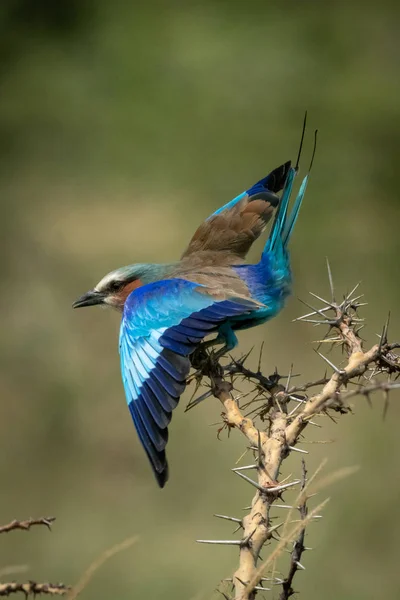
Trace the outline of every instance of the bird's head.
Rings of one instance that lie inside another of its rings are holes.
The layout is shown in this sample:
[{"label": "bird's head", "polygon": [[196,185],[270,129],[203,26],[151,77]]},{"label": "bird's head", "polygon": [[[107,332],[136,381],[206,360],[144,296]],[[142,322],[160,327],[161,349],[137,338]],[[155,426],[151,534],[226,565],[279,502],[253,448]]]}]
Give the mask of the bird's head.
[{"label": "bird's head", "polygon": [[149,269],[150,265],[137,264],[120,268],[107,274],[100,281],[95,287],[76,300],[73,304],[73,308],[97,305],[107,305],[122,311],[126,300],[128,296],[132,291],[145,283],[149,283]]}]

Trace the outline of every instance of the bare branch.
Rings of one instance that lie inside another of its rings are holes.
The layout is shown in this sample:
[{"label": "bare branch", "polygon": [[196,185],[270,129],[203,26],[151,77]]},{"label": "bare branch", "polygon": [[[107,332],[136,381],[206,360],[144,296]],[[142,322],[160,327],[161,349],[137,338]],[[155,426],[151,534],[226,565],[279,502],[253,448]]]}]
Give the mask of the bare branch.
[{"label": "bare branch", "polygon": [[36,519],[30,518],[26,520],[14,520],[4,526],[0,526],[0,533],[7,533],[11,531],[18,529],[28,531],[33,525],[42,525],[46,526],[51,531],[51,524],[55,521],[55,517],[43,517]]},{"label": "bare branch", "polygon": [[14,582],[8,583],[0,583],[0,595],[5,597],[15,593],[22,592],[27,598],[29,595],[36,596],[34,595],[44,594],[56,596],[57,595],[61,596],[67,594],[70,589],[70,587],[63,584],[39,583],[32,581],[25,583],[18,583]]}]

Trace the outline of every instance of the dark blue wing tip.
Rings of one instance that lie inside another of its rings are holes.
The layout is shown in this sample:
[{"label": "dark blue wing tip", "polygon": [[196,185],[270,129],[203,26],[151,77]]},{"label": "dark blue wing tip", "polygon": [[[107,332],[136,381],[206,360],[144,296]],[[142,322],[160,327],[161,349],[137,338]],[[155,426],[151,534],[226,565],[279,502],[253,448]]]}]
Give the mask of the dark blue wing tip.
[{"label": "dark blue wing tip", "polygon": [[169,470],[168,463],[166,463],[165,468],[161,473],[154,471],[157,481],[158,484],[161,489],[164,488],[165,485],[169,478]]},{"label": "dark blue wing tip", "polygon": [[276,195],[276,193],[282,190],[285,184],[289,170],[291,166],[291,161],[288,161],[276,168],[246,191],[247,194],[254,199],[258,198],[270,201],[272,205],[276,207],[279,203],[279,199]]}]

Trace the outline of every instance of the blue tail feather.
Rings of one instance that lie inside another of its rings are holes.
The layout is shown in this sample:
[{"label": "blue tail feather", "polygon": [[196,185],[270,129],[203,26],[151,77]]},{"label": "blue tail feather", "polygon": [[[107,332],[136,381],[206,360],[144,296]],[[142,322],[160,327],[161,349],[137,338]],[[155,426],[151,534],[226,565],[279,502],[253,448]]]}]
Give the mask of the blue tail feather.
[{"label": "blue tail feather", "polygon": [[290,213],[288,215],[288,209],[295,177],[297,173],[296,168],[291,168],[289,172],[280,203],[270,234],[264,249],[263,255],[267,254],[272,251],[276,254],[282,252],[286,249],[298,216],[301,205],[306,191],[308,180],[308,173],[303,180]]},{"label": "blue tail feather", "polygon": [[293,230],[295,224],[298,217],[299,212],[306,190],[308,182],[309,175],[307,174],[303,180],[291,211],[284,229],[282,233],[282,239],[284,246],[287,246]]},{"label": "blue tail feather", "polygon": [[290,168],[284,188],[278,210],[277,210],[271,232],[264,249],[264,254],[274,250],[277,244],[281,239],[281,234],[285,225],[291,193],[296,172],[295,168]]}]

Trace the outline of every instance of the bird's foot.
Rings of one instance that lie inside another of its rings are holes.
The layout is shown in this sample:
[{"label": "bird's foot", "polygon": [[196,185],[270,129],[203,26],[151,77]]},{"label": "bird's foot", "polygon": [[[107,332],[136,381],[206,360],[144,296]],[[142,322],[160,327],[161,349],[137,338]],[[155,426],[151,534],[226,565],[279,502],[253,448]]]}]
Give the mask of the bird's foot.
[{"label": "bird's foot", "polygon": [[[196,349],[190,356],[191,365],[196,371],[200,373],[206,363],[209,359],[210,354],[206,349],[205,343],[201,343]],[[195,374],[190,377],[193,379]]]},{"label": "bird's foot", "polygon": [[220,351],[217,352],[209,351],[208,351],[201,346],[190,356],[191,365],[196,371],[189,376],[187,380],[187,384],[195,380],[200,383],[202,379],[205,375],[210,378],[220,371],[221,367],[218,363],[220,356]]}]

